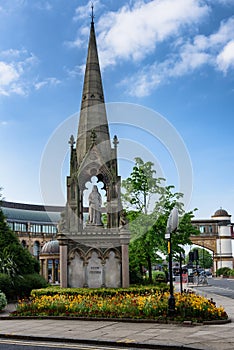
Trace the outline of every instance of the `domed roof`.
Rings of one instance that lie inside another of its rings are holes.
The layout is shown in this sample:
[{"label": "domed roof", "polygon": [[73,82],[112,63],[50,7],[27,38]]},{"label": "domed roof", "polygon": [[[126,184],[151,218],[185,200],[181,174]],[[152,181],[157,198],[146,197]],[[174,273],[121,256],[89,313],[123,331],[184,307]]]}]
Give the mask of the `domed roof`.
[{"label": "domed roof", "polygon": [[59,242],[56,240],[52,240],[54,241],[50,241],[46,243],[45,243],[41,250],[41,254],[59,254]]},{"label": "domed roof", "polygon": [[214,217],[220,217],[224,216],[222,217],[228,217],[226,216],[230,217],[232,215],[229,215],[227,211],[221,208],[217,210],[216,211],[213,216]]}]

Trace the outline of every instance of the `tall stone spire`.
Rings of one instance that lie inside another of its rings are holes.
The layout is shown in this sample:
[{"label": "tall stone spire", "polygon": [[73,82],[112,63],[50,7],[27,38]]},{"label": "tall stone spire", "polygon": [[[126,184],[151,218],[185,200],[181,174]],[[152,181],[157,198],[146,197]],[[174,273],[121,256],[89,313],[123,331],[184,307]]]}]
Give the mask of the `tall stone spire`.
[{"label": "tall stone spire", "polygon": [[96,145],[102,143],[103,152],[109,157],[110,155],[110,138],[108,125],[105,106],[103,89],[98,54],[95,34],[93,8],[92,9],[90,32],[88,50],[84,80],[82,97],[77,141],[77,162],[80,164],[92,144],[91,135],[95,130],[96,135]]},{"label": "tall stone spire", "polygon": [[[130,236],[125,216],[122,207],[120,191],[121,178],[118,174],[117,159],[117,152],[118,138],[114,135],[113,148],[111,146],[108,124],[104,100],[102,83],[95,34],[93,8],[92,4],[91,25],[81,106],[77,140],[76,145],[73,135],[70,139],[70,174],[67,178],[67,200],[65,212],[62,214],[59,229],[58,239],[60,243],[60,287],[88,287],[92,288],[109,287],[117,288],[121,286],[125,288],[129,286],[128,247]],[[105,213],[105,222],[101,219]]]},{"label": "tall stone spire", "polygon": [[118,174],[117,161],[117,147],[118,141],[116,136],[114,140],[114,149],[111,145],[107,116],[105,107],[103,89],[97,47],[95,34],[93,8],[92,9],[90,32],[82,97],[78,130],[77,140],[75,148],[74,136],[69,141],[71,146],[70,169],[70,176],[67,177],[67,227],[70,231],[77,232],[84,230],[84,215],[89,209],[90,204],[85,199],[85,194],[88,188],[87,184],[92,183],[92,179],[96,177],[95,181],[102,183],[102,190],[105,191],[105,211],[107,215],[107,228],[119,228],[120,214],[122,208],[120,192],[120,187],[121,179]]}]

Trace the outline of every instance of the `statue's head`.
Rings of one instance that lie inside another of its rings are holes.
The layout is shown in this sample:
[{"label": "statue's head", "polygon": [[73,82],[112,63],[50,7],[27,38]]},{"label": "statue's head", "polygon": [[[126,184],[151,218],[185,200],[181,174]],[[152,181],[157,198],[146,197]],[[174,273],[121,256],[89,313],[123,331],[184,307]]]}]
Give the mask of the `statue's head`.
[{"label": "statue's head", "polygon": [[93,186],[93,191],[99,192],[98,191],[98,189],[96,185]]}]

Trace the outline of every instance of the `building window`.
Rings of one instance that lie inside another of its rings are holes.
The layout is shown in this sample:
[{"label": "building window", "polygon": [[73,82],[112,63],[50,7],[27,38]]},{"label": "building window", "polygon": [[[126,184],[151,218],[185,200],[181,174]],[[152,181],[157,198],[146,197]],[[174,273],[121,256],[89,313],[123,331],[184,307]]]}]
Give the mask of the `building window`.
[{"label": "building window", "polygon": [[13,230],[16,232],[27,232],[27,225],[26,223],[22,223],[14,222],[13,226]]},{"label": "building window", "polygon": [[46,234],[56,234],[57,232],[56,226],[52,225],[42,225],[42,232]]},{"label": "building window", "polygon": [[41,225],[35,224],[31,224],[30,231],[33,233],[41,233]]},{"label": "building window", "polygon": [[209,233],[212,233],[213,232],[212,225],[209,225]]},{"label": "building window", "polygon": [[206,231],[206,227],[204,226],[200,226],[199,229],[200,229],[200,233],[205,233]]},{"label": "building window", "polygon": [[24,247],[22,248],[27,248],[26,241],[24,240],[22,240],[21,245]]},{"label": "building window", "polygon": [[38,258],[39,257],[40,249],[40,243],[37,241],[35,241],[33,247],[33,255]]}]

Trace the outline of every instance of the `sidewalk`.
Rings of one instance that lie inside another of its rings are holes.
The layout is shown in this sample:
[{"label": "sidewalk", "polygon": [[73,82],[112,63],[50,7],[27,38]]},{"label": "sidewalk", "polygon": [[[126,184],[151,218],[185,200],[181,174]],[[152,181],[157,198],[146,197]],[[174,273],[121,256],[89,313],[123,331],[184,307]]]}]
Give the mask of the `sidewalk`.
[{"label": "sidewalk", "polygon": [[[0,319],[0,338],[7,338],[35,340],[71,342],[75,343],[90,344],[97,344],[107,346],[114,345],[126,347],[137,347],[145,349],[174,349],[179,349],[226,350],[234,350],[234,303],[233,299],[210,294],[209,287],[205,287],[198,293],[214,300],[218,306],[222,305],[233,322],[225,324],[215,325],[187,326],[183,326],[175,324],[163,324],[140,322],[95,321],[40,319]],[[15,306],[10,304],[0,316],[6,316]]]}]

